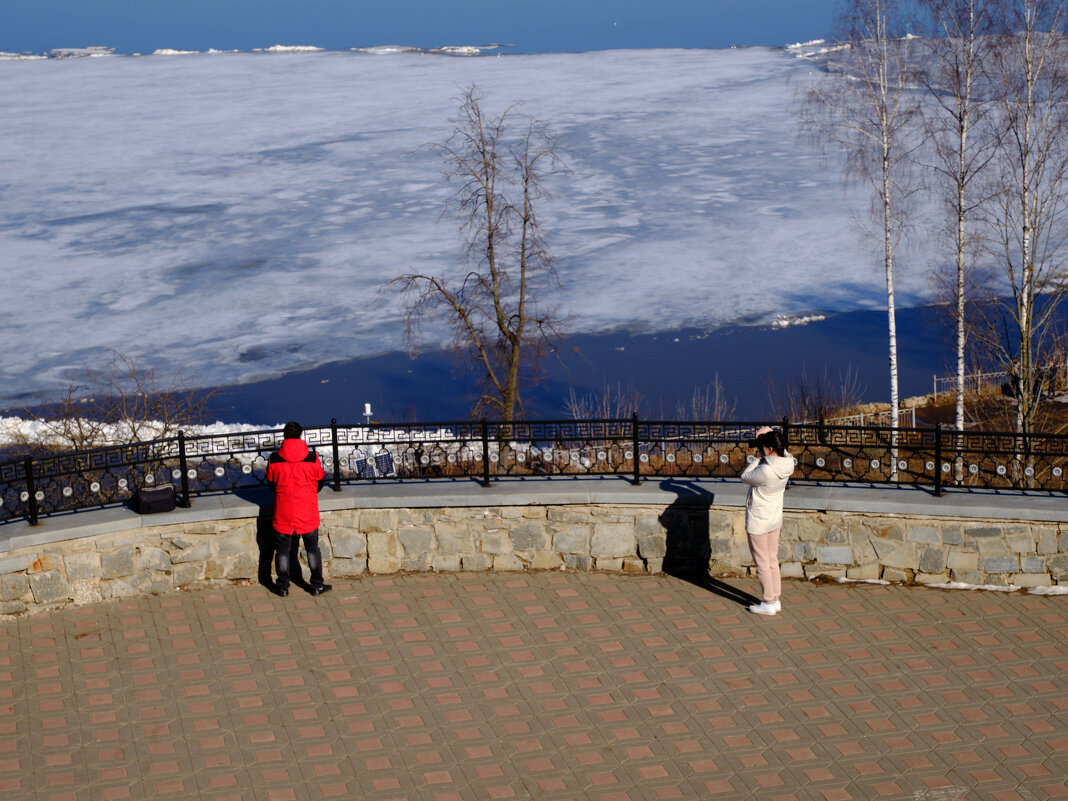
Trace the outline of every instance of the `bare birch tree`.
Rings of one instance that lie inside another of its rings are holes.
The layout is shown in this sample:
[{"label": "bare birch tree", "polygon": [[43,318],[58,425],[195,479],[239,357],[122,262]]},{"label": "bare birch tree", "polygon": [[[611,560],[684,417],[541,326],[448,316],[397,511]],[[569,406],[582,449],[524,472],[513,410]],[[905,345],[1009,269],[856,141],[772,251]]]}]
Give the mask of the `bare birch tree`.
[{"label": "bare birch tree", "polygon": [[991,60],[1000,130],[991,209],[987,219],[993,253],[998,260],[1009,295],[1005,300],[995,298],[981,307],[988,315],[983,328],[988,332],[991,348],[1000,351],[1004,365],[1014,364],[1017,403],[1016,428],[1021,434],[1032,432],[1042,397],[1039,358],[1046,347],[1057,307],[1064,290],[1065,275],[1063,265],[1068,199],[1068,44],[1064,34],[1066,7],[1062,0],[1014,0],[1003,5],[1002,33],[996,37]]},{"label": "bare birch tree", "polygon": [[536,208],[549,196],[543,182],[562,168],[557,139],[546,123],[525,115],[513,104],[497,117],[483,111],[484,94],[474,85],[463,92],[452,135],[443,143],[430,145],[443,158],[445,178],[459,186],[448,202],[445,213],[457,216],[469,272],[458,278],[445,273],[410,273],[394,279],[389,286],[402,293],[406,309],[410,347],[417,348],[423,314],[444,318],[452,328],[454,348],[469,353],[482,375],[482,393],[473,410],[474,415],[489,413],[511,421],[522,409],[521,384],[531,373],[549,343],[559,336],[562,318],[546,301],[545,294],[556,286],[556,273]]},{"label": "bare birch tree", "polygon": [[[910,154],[916,144],[914,123],[917,111],[910,81],[909,53],[913,43],[906,33],[897,0],[850,0],[838,22],[840,42],[846,46],[828,67],[832,77],[815,81],[809,89],[802,116],[822,140],[838,148],[846,157],[846,177],[865,184],[872,190],[872,212],[880,231],[875,235],[882,247],[888,314],[888,354],[892,427],[897,428],[899,410],[898,365],[894,280],[894,256],[905,227],[907,198],[909,194]],[[896,474],[896,452],[891,470]]]},{"label": "bare birch tree", "polygon": [[932,146],[934,171],[940,178],[953,231],[955,276],[953,291],[953,314],[955,325],[956,396],[955,427],[959,432],[965,425],[965,389],[967,328],[966,309],[968,279],[979,251],[970,227],[985,196],[977,186],[984,169],[992,159],[994,137],[983,127],[986,78],[985,69],[990,37],[992,0],[926,0],[932,29],[921,50],[917,75],[929,94],[926,126]]}]

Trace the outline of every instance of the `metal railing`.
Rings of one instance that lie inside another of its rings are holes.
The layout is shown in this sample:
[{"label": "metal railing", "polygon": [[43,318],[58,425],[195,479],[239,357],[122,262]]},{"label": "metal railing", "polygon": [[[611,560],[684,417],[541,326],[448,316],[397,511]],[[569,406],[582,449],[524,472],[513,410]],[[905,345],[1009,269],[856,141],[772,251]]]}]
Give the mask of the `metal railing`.
[{"label": "metal railing", "polygon": [[[754,454],[748,443],[762,423],[644,421],[635,416],[629,419],[501,422],[471,421],[422,424],[337,424],[304,429],[306,442],[321,456],[331,488],[377,480],[408,481],[440,478],[475,479],[488,487],[499,477],[624,476],[636,483],[653,478],[736,478]],[[956,431],[941,428],[850,426],[782,421],[789,449],[798,461],[794,482],[925,485],[940,495],[943,485],[1068,493],[1068,435]],[[24,519],[35,525],[40,517],[128,503],[141,487],[175,483],[179,504],[190,505],[197,496],[265,488],[268,456],[281,445],[281,430],[246,433],[185,436],[83,451],[48,454],[0,464],[0,523]]]}]

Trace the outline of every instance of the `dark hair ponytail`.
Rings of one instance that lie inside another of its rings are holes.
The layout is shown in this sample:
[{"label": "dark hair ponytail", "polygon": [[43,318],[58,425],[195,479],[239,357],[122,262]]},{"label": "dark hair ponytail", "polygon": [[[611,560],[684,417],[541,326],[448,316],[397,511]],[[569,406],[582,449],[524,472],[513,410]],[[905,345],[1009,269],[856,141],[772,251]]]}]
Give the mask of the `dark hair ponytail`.
[{"label": "dark hair ponytail", "polygon": [[785,446],[781,431],[774,429],[759,435],[756,439],[756,443],[758,447],[765,448],[772,450],[776,455],[781,457],[785,455]]}]

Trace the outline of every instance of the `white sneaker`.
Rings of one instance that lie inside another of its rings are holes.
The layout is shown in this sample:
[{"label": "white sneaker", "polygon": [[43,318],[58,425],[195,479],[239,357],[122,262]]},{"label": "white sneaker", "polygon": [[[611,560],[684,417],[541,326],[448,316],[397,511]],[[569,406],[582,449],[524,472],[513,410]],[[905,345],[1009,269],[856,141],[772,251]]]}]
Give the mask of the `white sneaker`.
[{"label": "white sneaker", "polygon": [[776,614],[781,606],[776,602],[769,603],[761,601],[761,603],[748,606],[749,611],[758,614],[770,616]]},{"label": "white sneaker", "polygon": [[773,603],[774,608],[776,613],[780,612],[782,608],[781,601],[777,598]]}]

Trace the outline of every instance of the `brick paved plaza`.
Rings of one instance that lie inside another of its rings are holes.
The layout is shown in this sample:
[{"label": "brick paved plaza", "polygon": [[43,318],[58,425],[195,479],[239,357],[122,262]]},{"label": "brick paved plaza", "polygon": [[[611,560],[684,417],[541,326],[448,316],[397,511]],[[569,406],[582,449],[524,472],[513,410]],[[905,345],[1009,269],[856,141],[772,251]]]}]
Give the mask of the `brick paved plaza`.
[{"label": "brick paved plaza", "polygon": [[0,622],[0,798],[15,800],[210,799],[214,801],[303,801],[307,799],[696,799],[1042,799],[1068,796],[1068,598],[886,586],[786,583],[782,615],[760,619],[742,606],[755,583],[742,579],[702,587],[674,578],[550,572],[530,574],[411,574],[335,582],[335,591],[316,599],[297,589],[286,599],[256,584],[57,610]]}]

